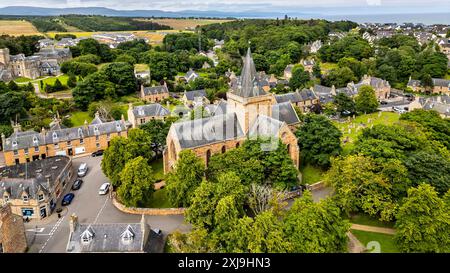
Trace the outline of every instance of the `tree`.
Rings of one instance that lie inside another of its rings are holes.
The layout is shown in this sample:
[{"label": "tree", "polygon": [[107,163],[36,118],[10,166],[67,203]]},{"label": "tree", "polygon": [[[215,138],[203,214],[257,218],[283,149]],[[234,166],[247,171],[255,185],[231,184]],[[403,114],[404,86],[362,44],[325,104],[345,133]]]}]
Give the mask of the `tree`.
[{"label": "tree", "polygon": [[415,188],[408,189],[408,196],[400,207],[397,215],[396,228],[397,231],[395,237],[399,247],[404,252],[422,252],[420,253],[439,252],[446,253],[450,252],[450,209],[449,204],[439,197],[437,193],[431,185],[423,184]]},{"label": "tree", "polygon": [[6,93],[0,94],[0,119],[2,122],[6,122],[10,120],[14,120],[20,116],[20,115],[25,113],[25,108],[24,110],[25,102],[23,93],[15,92],[8,92]]},{"label": "tree", "polygon": [[191,204],[195,189],[199,186],[203,178],[205,169],[203,162],[190,150],[183,150],[178,155],[178,160],[173,171],[168,175],[166,188],[168,193],[169,199],[173,205],[178,206],[187,207]]},{"label": "tree", "polygon": [[153,173],[152,168],[148,165],[147,160],[140,156],[135,158],[128,161],[125,165],[124,169],[120,173],[120,177],[121,183],[117,191],[118,196],[123,203],[127,206],[134,207],[142,206],[148,198],[150,198],[154,190],[154,186],[155,180]]},{"label": "tree", "polygon": [[[389,167],[389,164],[382,166],[377,165],[375,161],[369,157],[351,155],[344,158],[340,157],[332,160],[332,166],[325,176],[325,183],[333,187],[335,191],[334,199],[341,208],[347,213],[362,211],[370,215],[379,217],[382,221],[391,221],[396,213],[397,205],[391,192],[395,181],[391,181],[388,176],[379,168]],[[406,176],[406,167],[400,170],[400,175]],[[396,166],[401,168],[401,164]]]},{"label": "tree", "polygon": [[318,203],[314,203],[310,191],[305,191],[302,197],[297,199],[287,213],[284,219],[284,232],[286,237],[290,242],[293,248],[293,252],[300,253],[326,253],[347,252],[347,233],[350,227],[349,221],[342,219],[340,210],[333,201],[329,198],[322,200]]},{"label": "tree", "polygon": [[316,62],[313,67],[312,75],[316,78],[320,79],[322,76],[321,68],[318,62]]},{"label": "tree", "polygon": [[355,98],[355,102],[356,110],[361,113],[372,113],[377,111],[379,104],[377,99],[375,93],[374,89],[370,86],[364,86],[360,87],[357,95]]},{"label": "tree", "polygon": [[347,95],[346,93],[342,92],[341,92],[336,95],[334,99],[334,103],[336,106],[336,111],[341,114],[341,115],[346,116],[356,113],[356,108],[355,103],[352,98]]},{"label": "tree", "polygon": [[305,71],[303,67],[299,66],[294,68],[292,72],[292,76],[290,80],[289,81],[289,85],[292,90],[302,89],[302,88],[306,87],[306,86],[310,79],[310,75],[309,72]]},{"label": "tree", "polygon": [[121,137],[116,137],[111,139],[110,145],[104,152],[103,158],[101,162],[101,167],[104,174],[110,179],[113,186],[116,187],[120,186],[121,182],[120,177],[120,173],[124,168],[126,163],[131,157],[127,150],[127,148],[129,141],[128,139]]},{"label": "tree", "polygon": [[300,148],[300,153],[305,163],[307,163],[322,167],[328,167],[330,164],[330,158],[339,155],[342,150],[340,138],[342,137],[341,131],[332,124],[325,116],[309,114],[304,119],[304,123],[295,133],[297,137]]},{"label": "tree", "polygon": [[283,200],[286,196],[286,191],[278,191],[267,185],[251,184],[248,199],[248,205],[255,215],[259,214],[265,211],[273,209],[280,205],[284,205]]},{"label": "tree", "polygon": [[324,85],[328,86],[332,86],[333,85],[337,88],[343,87],[347,85],[349,82],[353,82],[357,81],[357,79],[351,69],[347,67],[343,67],[343,68],[332,69],[328,74],[323,80]]},{"label": "tree", "polygon": [[134,67],[128,63],[113,63],[106,65],[102,68],[102,72],[104,73],[107,78],[109,82],[113,83],[115,87],[115,93],[119,96],[121,96],[133,93],[137,90],[137,82],[136,78],[134,74]]},{"label": "tree", "polygon": [[74,74],[70,74],[67,81],[67,86],[71,88],[74,88],[76,86],[77,82],[76,76]]},{"label": "tree", "polygon": [[173,53],[165,52],[156,52],[151,51],[147,56],[149,66],[152,79],[157,80],[155,81],[160,81],[164,79],[172,79],[177,73],[177,62],[176,57]]}]

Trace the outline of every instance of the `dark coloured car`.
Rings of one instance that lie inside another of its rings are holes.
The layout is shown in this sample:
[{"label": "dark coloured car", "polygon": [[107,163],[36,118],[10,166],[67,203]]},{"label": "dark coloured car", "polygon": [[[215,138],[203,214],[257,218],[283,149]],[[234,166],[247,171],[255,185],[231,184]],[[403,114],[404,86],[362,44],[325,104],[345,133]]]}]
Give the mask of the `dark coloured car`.
[{"label": "dark coloured car", "polygon": [[62,200],[62,206],[70,205],[72,201],[73,200],[75,195],[73,193],[69,193],[65,195]]},{"label": "dark coloured car", "polygon": [[96,151],[92,153],[92,157],[101,156],[103,155],[104,151],[105,150],[100,150]]},{"label": "dark coloured car", "polygon": [[381,101],[380,104],[383,105],[387,105],[389,103],[385,101]]},{"label": "dark coloured car", "polygon": [[83,182],[84,181],[80,179],[76,179],[73,184],[72,186],[72,190],[79,190]]}]

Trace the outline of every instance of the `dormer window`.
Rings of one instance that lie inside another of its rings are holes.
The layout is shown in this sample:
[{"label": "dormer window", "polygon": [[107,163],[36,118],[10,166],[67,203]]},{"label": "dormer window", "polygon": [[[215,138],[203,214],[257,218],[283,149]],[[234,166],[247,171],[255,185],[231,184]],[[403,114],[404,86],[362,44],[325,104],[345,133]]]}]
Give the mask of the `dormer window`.
[{"label": "dormer window", "polygon": [[83,138],[83,132],[81,128],[79,128],[78,131],[78,136],[80,139]]},{"label": "dormer window", "polygon": [[28,202],[29,200],[29,196],[27,195],[23,195],[22,198],[23,202]]},{"label": "dormer window", "polygon": [[124,243],[129,243],[134,239],[135,235],[133,230],[130,225],[128,225],[125,231],[121,234],[121,238]]},{"label": "dormer window", "polygon": [[8,201],[9,203],[9,195],[5,194],[3,197],[5,205]]},{"label": "dormer window", "polygon": [[116,122],[116,127],[117,131],[120,131],[121,129],[120,123]]},{"label": "dormer window", "polygon": [[15,147],[18,145],[17,141],[15,140],[12,142],[12,146]]},{"label": "dormer window", "polygon": [[58,138],[58,136],[56,132],[53,132],[52,137],[53,140],[57,140]]},{"label": "dormer window", "polygon": [[92,230],[91,231],[89,226],[81,235],[81,239],[82,243],[87,244],[89,244],[92,240],[94,236],[94,234]]},{"label": "dormer window", "polygon": [[33,138],[33,144],[37,145],[38,143],[38,139],[35,135]]},{"label": "dormer window", "polygon": [[97,127],[95,125],[94,130],[94,134],[98,135],[99,133],[99,131]]}]

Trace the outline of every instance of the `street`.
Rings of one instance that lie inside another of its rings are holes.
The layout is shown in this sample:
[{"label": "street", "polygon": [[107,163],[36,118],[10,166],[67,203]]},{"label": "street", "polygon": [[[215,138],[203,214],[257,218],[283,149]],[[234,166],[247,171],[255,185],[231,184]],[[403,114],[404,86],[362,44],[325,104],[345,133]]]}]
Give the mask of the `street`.
[{"label": "street", "polygon": [[[132,215],[123,213],[115,208],[112,204],[109,195],[98,196],[98,191],[102,183],[108,182],[100,167],[101,157],[89,157],[73,159],[75,173],[81,163],[86,162],[89,169],[87,175],[82,178],[84,182],[80,189],[76,191],[71,191],[71,184],[68,185],[64,193],[73,192],[75,197],[71,204],[63,208],[60,220],[55,212],[49,218],[42,220],[33,220],[25,224],[26,228],[27,237],[29,244],[29,252],[50,253],[58,253],[65,252],[67,242],[69,234],[69,219],[71,214],[75,213],[78,217],[80,223],[136,223],[140,221],[141,215]],[[164,235],[166,235],[176,230],[187,231],[191,228],[189,225],[184,223],[184,215],[171,215],[169,216],[146,216],[146,220],[150,227],[161,229]],[[58,200],[58,207],[62,201]]]}]

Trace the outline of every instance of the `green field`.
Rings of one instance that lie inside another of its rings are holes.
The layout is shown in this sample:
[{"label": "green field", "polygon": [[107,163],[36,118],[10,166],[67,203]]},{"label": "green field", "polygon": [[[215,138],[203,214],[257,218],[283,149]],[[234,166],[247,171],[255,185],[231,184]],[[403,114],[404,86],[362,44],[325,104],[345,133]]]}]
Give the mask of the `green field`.
[{"label": "green field", "polygon": [[37,81],[38,83],[39,88],[41,93],[43,93],[45,91],[42,89],[46,87],[44,86],[47,85],[54,85],[56,79],[60,79],[59,80],[62,84],[67,86],[67,82],[69,77],[68,75],[59,75],[61,76],[54,77],[50,77],[43,79],[42,80],[43,84],[43,88],[42,88],[41,87],[40,80]]},{"label": "green field", "polygon": [[302,166],[300,169],[301,174],[302,172],[302,181],[306,184],[313,184],[322,180],[324,175],[325,171],[320,168],[314,166],[308,165],[306,166]]},{"label": "green field", "polygon": [[155,191],[150,199],[145,205],[145,207],[150,208],[171,208],[172,206],[169,201],[167,196],[167,192],[165,188],[158,190]]},{"label": "green field", "polygon": [[14,82],[19,83],[27,83],[33,80],[25,77],[17,77],[19,78],[15,78],[14,81]]},{"label": "green field", "polygon": [[91,122],[93,118],[90,116],[89,116],[88,112],[84,112],[80,111],[79,112],[75,112],[71,113],[70,121],[71,121],[74,127],[83,125],[85,120],[89,123]]},{"label": "green field", "polygon": [[[340,122],[334,121],[333,122],[338,129],[340,129],[343,134],[342,140],[345,140],[348,136],[348,142],[343,145],[343,154],[346,154],[353,148],[354,142],[362,131],[362,129],[374,125],[382,124],[387,125],[391,125],[398,121],[400,116],[399,114],[392,112],[381,112],[380,117],[378,112],[375,113],[357,116],[354,120],[351,117],[351,121]],[[368,122],[369,118],[371,119],[371,123]],[[353,128],[348,127],[353,124]],[[361,129],[356,129],[359,127]],[[351,132],[348,130],[351,129]]]},{"label": "green field", "polygon": [[323,74],[329,71],[330,70],[338,68],[338,67],[337,63],[333,63],[323,62],[324,63],[320,63],[320,66],[322,73]]},{"label": "green field", "polygon": [[348,218],[350,222],[356,224],[372,226],[389,228],[393,228],[395,223],[393,222],[384,222],[380,221],[376,218],[366,214],[355,214],[348,217]]},{"label": "green field", "polygon": [[400,252],[397,246],[393,235],[383,234],[379,233],[369,232],[357,230],[351,230],[351,234],[352,232],[358,240],[365,246],[370,242],[374,241],[379,243],[380,245],[380,249],[381,253],[398,253]]}]

